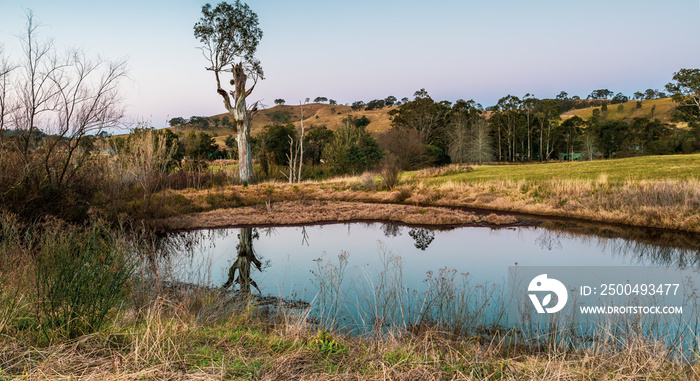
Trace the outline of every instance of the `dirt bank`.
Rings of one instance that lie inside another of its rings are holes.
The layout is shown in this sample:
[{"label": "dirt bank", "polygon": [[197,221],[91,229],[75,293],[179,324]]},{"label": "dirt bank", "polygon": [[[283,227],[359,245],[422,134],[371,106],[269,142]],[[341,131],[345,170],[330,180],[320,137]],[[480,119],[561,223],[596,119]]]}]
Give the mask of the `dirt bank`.
[{"label": "dirt bank", "polygon": [[215,228],[245,225],[292,225],[331,222],[364,221],[390,221],[414,225],[476,225],[503,226],[528,223],[511,215],[481,214],[456,209],[436,207],[423,207],[407,205],[336,201],[306,201],[298,200],[273,202],[268,205],[259,205],[220,209],[205,212],[185,214],[153,221],[153,225],[160,230],[184,230],[200,228]]}]

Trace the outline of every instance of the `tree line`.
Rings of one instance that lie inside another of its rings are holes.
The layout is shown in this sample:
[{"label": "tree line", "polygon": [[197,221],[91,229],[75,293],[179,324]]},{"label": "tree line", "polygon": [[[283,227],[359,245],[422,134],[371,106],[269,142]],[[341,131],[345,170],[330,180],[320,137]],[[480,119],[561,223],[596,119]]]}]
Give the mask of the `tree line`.
[{"label": "tree line", "polygon": [[[353,107],[358,110],[397,105],[389,113],[392,129],[374,136],[365,130],[371,121],[365,116],[348,115],[334,131],[324,126],[311,126],[302,139],[306,150],[302,162],[310,166],[304,172],[307,176],[316,178],[332,175],[351,174],[377,168],[390,159],[404,171],[449,163],[524,162],[559,160],[588,160],[639,155],[697,152],[700,147],[700,133],[697,122],[697,110],[680,105],[672,115],[672,120],[689,122],[690,129],[682,129],[650,117],[639,117],[628,120],[619,120],[612,117],[629,98],[605,89],[594,90],[586,101],[563,91],[553,99],[539,99],[530,94],[521,97],[510,95],[503,97],[493,106],[486,108],[473,100],[435,101],[424,88],[415,92],[412,100],[405,98],[397,102],[394,96]],[[252,154],[259,166],[258,170],[263,178],[276,177],[290,162],[290,143],[298,144],[301,134],[288,119],[285,123],[275,123],[265,126],[260,134],[250,138]],[[206,133],[200,131],[200,136],[184,136],[177,157],[192,157],[200,160],[225,156]],[[598,105],[591,117],[586,120],[576,116],[561,120],[563,110],[578,108],[572,102],[587,106]],[[235,139],[230,135],[225,142],[235,157],[237,148]],[[655,99],[663,93],[650,89],[647,99]],[[607,108],[618,103],[617,111]]]}]

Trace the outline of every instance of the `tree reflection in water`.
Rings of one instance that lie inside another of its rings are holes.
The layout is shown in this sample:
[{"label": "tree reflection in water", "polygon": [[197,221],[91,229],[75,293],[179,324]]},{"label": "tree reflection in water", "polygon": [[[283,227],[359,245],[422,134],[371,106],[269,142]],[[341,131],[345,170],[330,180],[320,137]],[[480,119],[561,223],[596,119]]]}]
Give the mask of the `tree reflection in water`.
[{"label": "tree reflection in water", "polygon": [[[254,289],[261,290],[252,277],[258,277],[251,268],[255,266],[260,272],[269,265],[253,248],[253,240],[259,237],[267,241],[288,240],[288,238],[275,237],[282,228],[245,228],[241,229],[217,229],[169,233],[162,239],[154,239],[146,250],[150,254],[143,267],[154,278],[194,284],[209,284],[212,276],[209,259],[199,255],[215,247],[217,243],[230,241],[235,232],[238,236],[237,256],[231,259],[235,262],[222,264],[224,272],[216,277],[215,284],[236,289],[236,283],[242,292],[250,293]],[[700,272],[700,235],[663,230],[571,221],[548,220],[536,227],[522,228],[536,230],[536,245],[545,250],[560,250],[583,245],[598,247],[601,252],[609,252],[613,256],[629,258],[629,262],[641,265],[652,265],[694,269]],[[406,239],[404,232],[408,232],[414,246],[420,250],[425,250],[435,242],[437,231],[420,228],[410,228],[390,223],[366,225],[376,230],[386,238],[403,237],[402,241]],[[301,227],[301,245],[319,251],[331,249],[335,237],[326,237],[322,247],[313,247],[308,236],[313,235],[318,227]],[[452,235],[439,237],[449,243],[460,238]],[[362,240],[364,235],[353,231],[353,240]],[[286,248],[291,242],[282,242],[277,247]],[[347,246],[341,249],[352,249],[352,241]],[[346,224],[349,229],[357,224]],[[227,279],[225,270],[229,270]]]},{"label": "tree reflection in water", "polygon": [[409,235],[414,239],[414,246],[419,249],[425,251],[429,245],[434,241],[435,235],[434,231],[429,230],[422,228],[414,228],[409,231]]},{"label": "tree reflection in water", "polygon": [[401,235],[401,227],[398,225],[391,223],[384,223],[381,225],[381,229],[385,237],[396,237]]},{"label": "tree reflection in water", "polygon": [[[259,292],[261,291],[251,277],[251,265],[255,265],[258,270],[262,272],[262,263],[256,256],[253,246],[253,239],[259,238],[259,234],[251,228],[240,228],[238,236],[239,242],[237,246],[238,256],[236,260],[230,267],[227,281],[224,283],[223,288],[231,287],[235,283],[239,285],[241,293],[250,293],[252,285]],[[236,276],[236,271],[239,274]]]}]

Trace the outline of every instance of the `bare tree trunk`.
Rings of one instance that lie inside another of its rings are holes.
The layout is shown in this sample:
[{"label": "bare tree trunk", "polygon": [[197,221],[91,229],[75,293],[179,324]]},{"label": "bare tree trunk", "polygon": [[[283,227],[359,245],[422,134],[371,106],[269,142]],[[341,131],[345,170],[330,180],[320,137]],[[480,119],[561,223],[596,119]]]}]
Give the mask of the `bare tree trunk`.
[{"label": "bare tree trunk", "polygon": [[540,122],[540,135],[539,154],[539,161],[542,162],[543,160],[543,135],[544,133],[543,124],[544,123]]},{"label": "bare tree trunk", "polygon": [[233,74],[235,90],[230,94],[233,95],[234,103],[232,104],[228,93],[222,89],[219,76],[219,71],[215,70],[217,85],[217,92],[223,97],[225,106],[232,116],[234,125],[238,134],[237,139],[239,154],[239,179],[245,183],[250,183],[254,182],[254,176],[249,138],[252,119],[257,110],[255,105],[252,110],[248,110],[246,104],[246,98],[252,91],[256,84],[253,84],[250,89],[246,90],[245,85],[248,78],[241,63],[233,65]]},{"label": "bare tree trunk", "polygon": [[288,178],[290,184],[294,182],[295,176],[296,155],[294,151],[294,140],[292,136],[288,136],[290,143],[290,153],[288,154],[289,170]]},{"label": "bare tree trunk", "polygon": [[502,154],[501,137],[501,127],[499,122],[498,124],[498,143],[499,161],[502,161]]},{"label": "bare tree trunk", "polygon": [[[249,139],[249,134],[251,121],[250,118],[246,118],[243,122],[239,124],[237,140],[239,155],[239,174],[240,180],[249,183],[254,182],[254,177],[252,157]],[[245,101],[243,101],[243,107],[245,110]]]},{"label": "bare tree trunk", "polygon": [[548,123],[547,132],[546,150],[545,154],[546,156],[546,160],[549,161],[551,153],[553,152],[553,144],[551,134],[552,127],[551,129],[551,123]]},{"label": "bare tree trunk", "polygon": [[527,118],[527,161],[530,162],[531,160],[531,133],[530,114],[530,110],[528,107]]},{"label": "bare tree trunk", "polygon": [[235,108],[232,113],[233,119],[237,129],[238,135],[237,140],[239,152],[239,176],[241,181],[250,183],[254,181],[254,175],[252,161],[252,157],[249,139],[252,116],[248,111],[246,107],[246,92],[244,88],[247,77],[240,64],[234,67],[234,82],[236,86],[234,97],[235,101]]},{"label": "bare tree trunk", "polygon": [[7,119],[8,119],[10,112],[10,107],[7,96],[10,90],[10,84],[9,77],[14,68],[4,55],[2,50],[0,50],[0,155],[5,152],[4,146],[4,142]]}]

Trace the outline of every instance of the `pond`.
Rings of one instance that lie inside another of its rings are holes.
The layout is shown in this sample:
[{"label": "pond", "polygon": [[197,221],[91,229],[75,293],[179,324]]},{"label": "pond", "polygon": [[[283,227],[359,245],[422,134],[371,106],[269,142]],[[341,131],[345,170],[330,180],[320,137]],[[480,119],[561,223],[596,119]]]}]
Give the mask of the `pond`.
[{"label": "pond", "polygon": [[[677,278],[695,277],[700,269],[700,239],[694,235],[646,229],[636,229],[561,221],[550,221],[538,225],[503,228],[475,227],[459,227],[447,229],[431,229],[382,223],[351,223],[265,228],[216,229],[170,233],[163,242],[170,252],[159,260],[159,267],[176,281],[214,287],[226,287],[310,303],[313,316],[319,323],[361,332],[369,328],[397,326],[408,329],[426,321],[459,331],[483,332],[488,329],[512,327],[516,315],[508,304],[513,294],[513,269],[563,269],[570,272],[594,266],[619,274],[632,273],[636,268],[659,268]],[[696,303],[685,298],[684,322],[677,322],[675,328],[659,332],[657,319],[655,329],[658,336],[678,333],[678,326],[697,322]],[[695,345],[694,329],[689,342],[683,346]],[[551,318],[542,324],[552,324]]]}]

